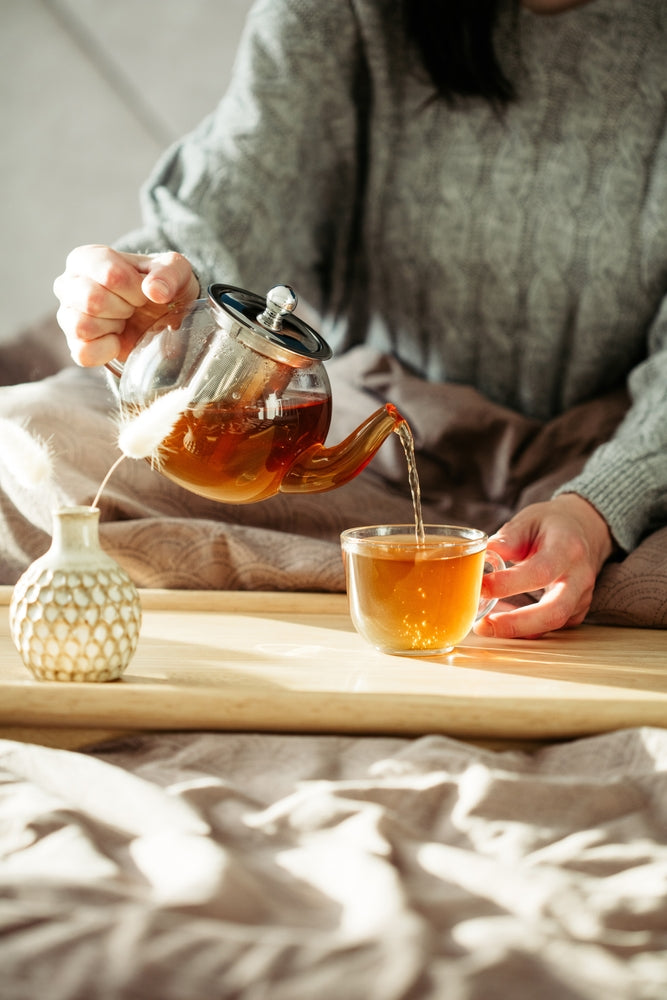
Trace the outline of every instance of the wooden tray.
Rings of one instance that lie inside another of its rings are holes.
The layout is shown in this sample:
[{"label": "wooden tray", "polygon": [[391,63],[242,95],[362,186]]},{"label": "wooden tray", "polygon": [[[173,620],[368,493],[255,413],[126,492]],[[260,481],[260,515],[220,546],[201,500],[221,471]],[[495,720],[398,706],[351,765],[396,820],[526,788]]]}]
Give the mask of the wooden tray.
[{"label": "wooden tray", "polygon": [[12,588],[0,586],[0,726],[127,730],[142,729],[220,729],[414,734],[437,732],[464,738],[541,740],[588,734],[637,725],[667,726],[667,632],[586,626],[533,641],[482,640],[472,636],[453,655],[431,658],[393,657],[374,651],[353,631],[344,595],[243,592],[141,591],[144,614],[139,648],[122,680],[111,684],[38,683],[23,665],[9,637],[7,608]]}]

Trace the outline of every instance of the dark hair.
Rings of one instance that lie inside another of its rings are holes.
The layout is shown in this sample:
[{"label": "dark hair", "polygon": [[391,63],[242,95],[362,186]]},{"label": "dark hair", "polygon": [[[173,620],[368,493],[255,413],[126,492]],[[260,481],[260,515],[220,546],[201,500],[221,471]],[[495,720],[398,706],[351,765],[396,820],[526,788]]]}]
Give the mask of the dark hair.
[{"label": "dark hair", "polygon": [[407,30],[416,46],[424,67],[440,95],[452,103],[458,97],[482,97],[496,105],[505,105],[515,97],[514,87],[503,71],[494,48],[494,34],[500,6],[505,0],[404,0],[403,4]]}]

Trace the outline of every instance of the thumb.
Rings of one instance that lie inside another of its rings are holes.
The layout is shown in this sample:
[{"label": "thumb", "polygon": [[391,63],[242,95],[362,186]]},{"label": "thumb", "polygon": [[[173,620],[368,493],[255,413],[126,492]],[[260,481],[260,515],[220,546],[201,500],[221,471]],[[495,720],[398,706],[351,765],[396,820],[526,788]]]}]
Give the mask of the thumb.
[{"label": "thumb", "polygon": [[536,526],[530,512],[524,510],[502,526],[494,535],[489,538],[488,547],[499,555],[507,562],[518,562],[526,558],[532,549],[536,532]]},{"label": "thumb", "polygon": [[495,534],[490,537],[488,541],[488,548],[502,557],[505,562],[517,560],[518,540],[513,537],[513,533],[502,528]]},{"label": "thumb", "polygon": [[142,293],[151,301],[158,304],[167,304],[179,299],[188,300],[196,297],[199,291],[199,283],[188,260],[181,254],[174,252],[147,255],[147,270],[142,282]]}]

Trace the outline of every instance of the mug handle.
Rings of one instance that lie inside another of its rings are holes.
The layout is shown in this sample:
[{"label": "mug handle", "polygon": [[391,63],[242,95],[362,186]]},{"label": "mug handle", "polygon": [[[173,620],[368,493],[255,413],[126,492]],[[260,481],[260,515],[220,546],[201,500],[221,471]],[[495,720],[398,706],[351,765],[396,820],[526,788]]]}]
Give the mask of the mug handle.
[{"label": "mug handle", "polygon": [[[492,551],[488,550],[485,553],[484,574],[506,569],[506,565],[501,557]],[[490,598],[486,599],[481,599],[478,608],[474,621],[475,624],[492,611],[498,602],[498,598]]]}]

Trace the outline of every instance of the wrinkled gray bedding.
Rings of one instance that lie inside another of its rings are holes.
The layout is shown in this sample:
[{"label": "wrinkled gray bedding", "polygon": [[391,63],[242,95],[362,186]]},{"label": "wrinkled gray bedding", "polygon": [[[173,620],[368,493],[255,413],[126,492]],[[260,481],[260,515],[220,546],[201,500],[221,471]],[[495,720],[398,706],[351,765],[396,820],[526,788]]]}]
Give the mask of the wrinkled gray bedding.
[{"label": "wrinkled gray bedding", "polygon": [[647,729],[620,732],[542,749],[534,754],[482,750],[439,736],[415,739],[229,734],[170,734],[139,736],[87,755],[1,741],[0,975],[3,1000],[219,1000],[536,1000],[663,1000],[667,987],[667,731]]}]

